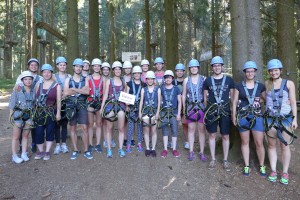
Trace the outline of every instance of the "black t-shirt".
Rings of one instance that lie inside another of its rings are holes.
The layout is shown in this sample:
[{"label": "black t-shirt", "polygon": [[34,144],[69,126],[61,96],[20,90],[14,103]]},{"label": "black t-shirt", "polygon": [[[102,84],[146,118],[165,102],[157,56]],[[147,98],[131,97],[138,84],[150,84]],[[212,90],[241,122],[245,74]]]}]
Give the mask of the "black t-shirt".
[{"label": "black t-shirt", "polygon": [[[130,81],[126,83],[129,88],[130,88],[129,93],[130,94],[134,94],[133,86],[131,85],[134,85],[135,89],[135,94],[136,96],[139,91],[138,97],[139,100],[140,98],[142,88],[147,84],[144,84],[141,80],[141,84],[137,84],[133,81]],[[141,86],[140,90],[139,90],[139,86]]]},{"label": "black t-shirt", "polygon": [[[223,87],[223,91],[221,100],[223,100],[222,104],[225,104],[229,102],[229,97],[230,89],[234,89],[234,82],[232,78],[228,76],[226,76],[226,79]],[[212,103],[216,103],[216,98],[215,100],[214,92],[211,78],[213,77],[209,77],[205,79],[203,86],[203,90],[208,90],[208,102]],[[217,94],[219,94],[221,89],[222,83],[223,80],[225,76],[224,76],[220,79],[214,79],[215,85],[217,89],[216,90]],[[227,108],[230,108],[230,104],[228,104]]]},{"label": "black t-shirt", "polygon": [[177,79],[174,79],[172,82],[173,85],[178,87],[180,91],[180,94],[182,94],[183,88],[183,81],[177,81]]},{"label": "black t-shirt", "polygon": [[[239,91],[239,108],[241,108],[245,106],[249,105],[249,101],[248,101],[246,93],[243,85],[241,84],[243,83],[238,83],[235,88]],[[256,103],[260,103],[260,100],[262,92],[266,91],[265,85],[261,83],[258,83],[257,91],[256,92],[255,97],[255,101]],[[249,95],[252,96],[254,89],[253,87],[252,89],[248,89]]]}]

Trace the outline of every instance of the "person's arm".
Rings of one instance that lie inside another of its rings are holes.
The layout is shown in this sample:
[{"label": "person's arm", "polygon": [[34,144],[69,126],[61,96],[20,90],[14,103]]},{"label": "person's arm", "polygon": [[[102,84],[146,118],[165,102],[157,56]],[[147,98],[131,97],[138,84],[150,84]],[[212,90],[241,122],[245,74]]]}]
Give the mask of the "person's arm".
[{"label": "person's arm", "polygon": [[203,90],[203,94],[204,106],[207,107],[207,98],[208,90]]},{"label": "person's arm", "polygon": [[289,90],[289,95],[290,103],[292,111],[292,113],[294,117],[292,122],[292,126],[294,130],[295,129],[298,127],[297,120],[297,104],[296,99],[295,86],[293,82],[289,80],[288,79],[287,86]]},{"label": "person's arm", "polygon": [[188,78],[185,78],[183,84],[182,100],[182,106],[183,104],[182,110],[183,108],[183,113],[185,113],[186,106],[185,101],[186,103],[187,88],[187,82]]},{"label": "person's arm", "polygon": [[105,84],[105,88],[103,92],[103,96],[100,112],[101,114],[101,116],[105,105],[105,103],[108,97],[110,83],[110,79],[108,79],[104,82],[106,82]]},{"label": "person's arm", "polygon": [[57,88],[57,96],[56,94],[57,98],[56,102],[57,104],[57,108],[56,119],[58,122],[61,118],[61,104],[62,92],[61,87],[58,83]]},{"label": "person's arm", "polygon": [[70,78],[67,78],[64,83],[64,88],[63,97],[61,98],[64,98],[68,96],[74,95],[76,93],[72,90],[71,89],[70,87],[69,89],[69,84]]},{"label": "person's arm", "polygon": [[239,91],[236,89],[235,88],[232,102],[232,121],[235,126],[237,125],[236,117],[237,109],[238,99],[239,95]]},{"label": "person's arm", "polygon": [[179,94],[177,95],[178,107],[177,121],[180,121],[181,119],[181,115],[182,103],[181,99],[182,99],[181,95],[178,91]]},{"label": "person's arm", "polygon": [[89,79],[85,78],[85,86],[81,88],[71,88],[74,92],[80,94],[85,95],[89,95],[89,89],[90,91],[88,80]]},{"label": "person's arm", "polygon": [[139,117],[141,121],[142,118],[142,112],[144,97],[144,88],[141,89],[141,90],[139,108]]},{"label": "person's arm", "polygon": [[158,101],[157,110],[155,118],[156,120],[159,119],[159,115],[161,106],[161,90],[159,87],[157,91],[158,97]]}]

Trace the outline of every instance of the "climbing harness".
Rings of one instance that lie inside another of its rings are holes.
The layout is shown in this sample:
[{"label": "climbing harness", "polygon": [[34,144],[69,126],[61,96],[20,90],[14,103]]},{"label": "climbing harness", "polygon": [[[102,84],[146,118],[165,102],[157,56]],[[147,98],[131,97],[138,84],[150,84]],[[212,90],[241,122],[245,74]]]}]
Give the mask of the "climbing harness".
[{"label": "climbing harness", "polygon": [[[102,94],[100,94],[100,90],[103,80],[101,76],[98,87],[96,87],[94,80],[92,76],[93,75],[90,75],[90,79],[93,87],[94,94],[90,95],[90,96],[87,100],[87,110],[94,113],[100,110],[102,101],[101,102]],[[90,110],[89,107],[93,108],[93,110]]]}]

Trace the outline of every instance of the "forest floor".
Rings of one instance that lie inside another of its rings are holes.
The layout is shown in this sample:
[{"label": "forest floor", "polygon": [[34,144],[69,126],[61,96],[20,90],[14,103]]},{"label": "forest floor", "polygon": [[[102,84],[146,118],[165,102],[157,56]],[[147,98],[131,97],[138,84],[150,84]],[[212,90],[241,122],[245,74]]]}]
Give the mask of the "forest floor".
[{"label": "forest floor", "polygon": [[[290,168],[290,181],[288,186],[278,183],[271,183],[259,175],[257,163],[251,155],[251,173],[249,177],[243,177],[242,172],[243,163],[240,156],[230,160],[232,172],[224,172],[222,165],[222,152],[217,153],[218,164],[215,170],[208,170],[208,162],[203,163],[198,158],[191,162],[187,160],[187,151],[182,148],[182,128],[180,128],[179,141],[180,158],[174,158],[169,150],[168,158],[155,157],[145,157],[144,153],[140,153],[135,150],[124,158],[117,157],[117,148],[113,149],[114,158],[110,159],[106,158],[106,153],[99,154],[95,153],[94,160],[86,160],[81,153],[77,160],[70,160],[70,154],[51,155],[50,161],[34,160],[34,155],[30,152],[30,161],[19,165],[12,163],[11,158],[11,140],[12,128],[8,121],[9,111],[6,106],[10,95],[2,93],[0,97],[0,186],[0,199],[107,199],[221,199],[300,199],[300,152],[299,139],[291,145],[292,157]],[[159,130],[157,150],[159,156],[162,149],[162,136]],[[206,142],[205,153],[209,155],[209,148]],[[277,169],[282,169],[280,161]],[[72,146],[68,137],[68,146]],[[266,162],[269,174],[269,164]],[[114,136],[116,141],[117,134],[115,132]],[[199,149],[198,142],[195,149]],[[299,128],[297,131],[299,136]]]}]

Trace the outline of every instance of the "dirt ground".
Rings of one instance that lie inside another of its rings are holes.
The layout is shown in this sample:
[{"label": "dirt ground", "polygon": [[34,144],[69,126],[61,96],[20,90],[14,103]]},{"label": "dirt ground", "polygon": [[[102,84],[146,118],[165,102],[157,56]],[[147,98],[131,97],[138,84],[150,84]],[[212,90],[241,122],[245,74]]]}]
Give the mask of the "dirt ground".
[{"label": "dirt ground", "polygon": [[[34,155],[29,153],[31,161],[18,165],[11,162],[11,139],[12,129],[8,119],[9,111],[7,107],[8,95],[1,95],[0,100],[0,199],[104,199],[176,199],[295,199],[300,199],[300,154],[299,139],[291,145],[292,157],[290,168],[290,182],[288,186],[283,185],[278,182],[272,184],[259,175],[257,165],[251,160],[252,171],[250,177],[245,177],[241,174],[243,165],[241,157],[231,159],[232,172],[225,172],[221,166],[222,152],[217,153],[218,165],[216,169],[212,171],[207,169],[208,162],[204,163],[197,159],[191,162],[187,161],[187,151],[182,148],[182,129],[180,129],[179,146],[180,158],[174,158],[169,150],[169,156],[164,159],[159,156],[155,158],[146,157],[135,149],[131,154],[123,158],[117,157],[117,148],[113,149],[114,158],[110,159],[106,158],[106,153],[100,154],[95,153],[94,160],[86,160],[81,153],[77,160],[70,160],[70,154],[52,155],[50,161],[33,160]],[[160,153],[162,149],[162,136],[159,130],[157,152]],[[206,143],[206,153],[209,154],[208,144]],[[279,162],[278,168],[280,172],[281,166]],[[71,147],[69,138],[67,144]],[[198,143],[195,148],[199,149]],[[268,171],[269,167],[267,162]]]}]

